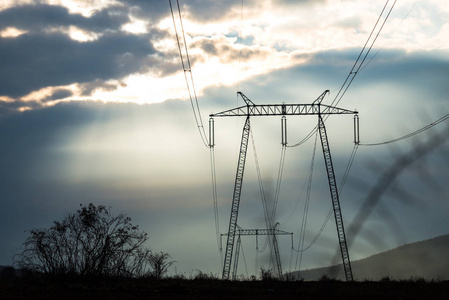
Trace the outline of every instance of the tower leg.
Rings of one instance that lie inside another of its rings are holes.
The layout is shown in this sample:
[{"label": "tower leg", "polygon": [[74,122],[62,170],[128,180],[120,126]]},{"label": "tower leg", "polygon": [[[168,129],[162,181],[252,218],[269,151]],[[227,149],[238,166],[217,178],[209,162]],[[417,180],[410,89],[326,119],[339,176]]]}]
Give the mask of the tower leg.
[{"label": "tower leg", "polygon": [[222,279],[229,279],[229,276],[232,259],[237,222],[243,178],[248,143],[250,130],[250,120],[249,115],[246,119],[243,129],[242,137],[237,168],[234,189],[230,218],[225,255],[223,267]]},{"label": "tower leg", "polygon": [[332,200],[332,204],[335,218],[341,252],[346,280],[351,282],[353,279],[352,270],[347,245],[344,228],[342,215],[340,205],[339,197],[334,171],[327,135],[323,120],[320,114],[319,116],[319,130],[323,152],[328,178],[330,191]]}]

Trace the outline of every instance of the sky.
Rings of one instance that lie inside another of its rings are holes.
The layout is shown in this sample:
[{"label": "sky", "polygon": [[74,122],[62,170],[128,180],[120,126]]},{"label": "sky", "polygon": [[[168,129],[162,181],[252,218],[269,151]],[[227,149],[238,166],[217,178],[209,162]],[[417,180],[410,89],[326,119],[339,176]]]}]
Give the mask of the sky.
[{"label": "sky", "polygon": [[[89,203],[111,206],[112,212],[126,214],[150,236],[148,246],[154,250],[168,252],[176,262],[169,272],[188,275],[199,271],[221,275],[220,238],[217,234],[212,188],[210,152],[201,139],[194,116],[176,40],[175,26],[168,1],[154,0],[7,0],[0,2],[0,265],[9,265],[31,229],[48,227],[66,213]],[[380,33],[374,31],[375,43],[338,106],[359,112],[361,142],[346,181],[339,192],[351,259],[355,260],[402,245],[448,233],[449,192],[445,179],[448,175],[448,126],[443,122],[420,134],[398,142],[376,146],[365,145],[384,142],[409,134],[447,115],[449,84],[449,8],[443,0],[398,0]],[[179,0],[191,67],[201,118],[207,131],[209,115],[245,104],[236,92],[241,91],[256,104],[311,103],[326,90],[331,90],[322,102],[329,105],[337,95],[376,23],[386,1],[338,0],[257,0]],[[312,137],[305,144],[287,148],[276,215],[279,229],[293,233],[293,245],[298,250],[302,219],[308,217],[303,246],[308,246],[325,224],[318,240],[299,258],[289,237],[278,237],[284,271],[325,266],[338,262],[338,240],[334,221],[324,222],[331,206],[331,201],[319,138]],[[238,223],[243,228],[264,228],[265,224],[256,165],[260,166],[263,187],[270,207],[273,203],[281,154],[280,117],[253,117],[251,121],[253,139],[248,150]],[[215,118],[215,155],[219,233],[227,232],[243,118]],[[334,115],[325,120],[337,181],[341,183],[353,150],[353,116]],[[243,237],[244,259],[240,259],[238,274],[257,274],[260,267],[270,268],[265,237]],[[288,120],[288,144],[292,146],[304,138],[317,124],[317,116],[290,116]],[[304,214],[309,176],[313,167],[308,213]],[[384,21],[394,2],[390,0],[379,24]]]}]

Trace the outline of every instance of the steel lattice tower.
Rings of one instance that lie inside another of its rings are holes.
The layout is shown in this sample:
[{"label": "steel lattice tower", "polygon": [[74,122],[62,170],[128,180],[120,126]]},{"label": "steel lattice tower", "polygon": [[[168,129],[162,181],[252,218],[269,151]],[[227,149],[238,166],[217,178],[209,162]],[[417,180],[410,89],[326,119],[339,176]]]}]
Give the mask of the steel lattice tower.
[{"label": "steel lattice tower", "polygon": [[[329,145],[326,130],[324,124],[323,116],[334,114],[352,114],[357,116],[358,112],[322,104],[321,103],[325,96],[330,91],[326,90],[311,104],[282,104],[256,105],[242,93],[238,92],[245,102],[246,105],[214,114],[209,115],[211,119],[215,117],[231,117],[235,116],[246,117],[246,119],[243,129],[238,161],[228,230],[226,248],[222,276],[223,279],[229,279],[236,234],[240,237],[237,224],[240,201],[247,150],[250,130],[250,116],[282,116],[282,144],[286,143],[286,129],[285,116],[310,115],[318,115],[318,126],[328,178],[330,192],[341,252],[346,279],[349,281],[353,280],[352,272],[340,205],[339,197]],[[354,136],[356,145],[358,142],[358,128],[356,128]],[[210,140],[213,141],[213,133],[210,133]],[[214,143],[211,142],[209,146],[214,148]]]}]

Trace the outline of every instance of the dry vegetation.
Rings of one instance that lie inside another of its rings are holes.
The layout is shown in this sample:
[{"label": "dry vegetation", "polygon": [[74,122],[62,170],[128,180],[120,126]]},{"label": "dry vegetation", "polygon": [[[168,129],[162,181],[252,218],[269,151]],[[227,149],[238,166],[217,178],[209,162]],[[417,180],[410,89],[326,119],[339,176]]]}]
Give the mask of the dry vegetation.
[{"label": "dry vegetation", "polygon": [[[41,264],[31,264],[30,262],[41,262],[33,256],[22,256],[25,254],[40,254],[41,252],[26,252],[30,249],[36,249],[28,247],[21,253],[19,266],[26,266],[20,272],[12,267],[0,267],[0,299],[172,299],[315,299],[365,299],[448,299],[449,291],[449,282],[446,277],[438,277],[443,280],[427,280],[423,278],[437,278],[435,277],[411,277],[407,280],[393,280],[393,277],[385,276],[376,281],[364,280],[349,282],[337,280],[331,275],[321,275],[320,279],[315,281],[305,281],[301,280],[283,281],[278,280],[262,269],[259,279],[235,281],[220,280],[214,275],[198,271],[188,276],[164,277],[166,269],[157,271],[154,265],[148,265],[148,272],[81,272],[76,270],[69,272],[56,272],[52,270],[66,270],[66,268],[29,268]],[[422,256],[432,250],[438,256],[438,265],[445,266],[449,239],[449,235],[405,246],[368,259],[379,266],[382,261],[389,264],[399,260],[415,261],[417,255]],[[97,220],[97,218],[90,218],[91,214],[102,216],[105,211],[92,206],[83,208],[79,212],[89,213],[89,220]],[[81,225],[73,228],[102,228],[98,222],[93,222],[96,226]],[[168,267],[171,263],[165,256],[161,256],[162,266]],[[428,262],[426,265],[435,269],[435,264]],[[56,230],[57,233],[66,234],[66,230]],[[46,243],[46,245],[57,247],[56,243]],[[363,269],[360,264],[357,269],[361,272]],[[373,267],[368,268],[373,276]],[[44,247],[51,250],[60,248]],[[105,251],[113,256],[113,251]],[[109,221],[109,212],[105,217]],[[36,245],[32,239],[30,245]],[[153,252],[150,257],[157,257]]]},{"label": "dry vegetation", "polygon": [[449,281],[440,282],[434,281],[429,282],[418,278],[412,280],[396,281],[385,278],[380,281],[347,282],[335,280],[324,277],[317,281],[304,282],[300,281],[255,280],[249,281],[225,281],[217,279],[201,272],[191,278],[141,279],[107,278],[83,278],[71,279],[34,277],[30,276],[22,277],[11,276],[3,272],[0,284],[0,299],[151,299],[315,299],[440,299],[446,299],[449,294]]}]

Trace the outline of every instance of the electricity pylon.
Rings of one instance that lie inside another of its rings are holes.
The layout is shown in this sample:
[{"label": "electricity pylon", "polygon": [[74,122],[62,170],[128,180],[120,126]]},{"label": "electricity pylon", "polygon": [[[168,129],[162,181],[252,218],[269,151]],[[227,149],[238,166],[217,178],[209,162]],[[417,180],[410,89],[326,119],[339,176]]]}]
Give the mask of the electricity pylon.
[{"label": "electricity pylon", "polygon": [[[246,103],[246,105],[210,115],[211,120],[210,124],[213,124],[213,117],[221,117],[244,116],[246,119],[243,129],[238,161],[234,189],[230,218],[227,236],[227,241],[222,276],[223,279],[229,279],[235,240],[238,225],[237,224],[240,201],[249,135],[250,131],[250,116],[282,116],[281,124],[282,132],[282,141],[283,145],[287,145],[286,132],[286,125],[285,116],[292,115],[318,115],[318,125],[330,190],[332,203],[339,241],[345,274],[347,281],[353,281],[352,272],[344,228],[338,192],[332,160],[326,130],[324,124],[323,115],[339,114],[350,114],[357,115],[358,111],[352,111],[332,106],[321,104],[322,100],[329,91],[325,90],[312,104],[279,104],[257,105],[255,104],[241,92],[238,93]],[[358,143],[358,128],[355,128],[355,143]],[[210,127],[210,141],[214,140],[212,129]],[[214,143],[211,142],[209,146],[214,148]]]},{"label": "electricity pylon", "polygon": [[[237,225],[237,244],[235,248],[235,255],[233,267],[232,277],[233,281],[236,277],[238,266],[239,255],[241,243],[241,236],[256,236],[256,245],[259,245],[257,240],[259,235],[263,235],[272,236],[275,242],[277,235],[290,235],[292,240],[292,248],[293,246],[293,233],[280,230],[276,229],[276,226],[280,223],[276,223],[272,228],[266,229],[244,229]],[[276,262],[277,272],[280,278],[282,275],[282,268],[280,263],[279,254],[279,249],[276,241],[274,245],[276,254]],[[230,233],[225,233],[220,236],[228,236]]]}]

